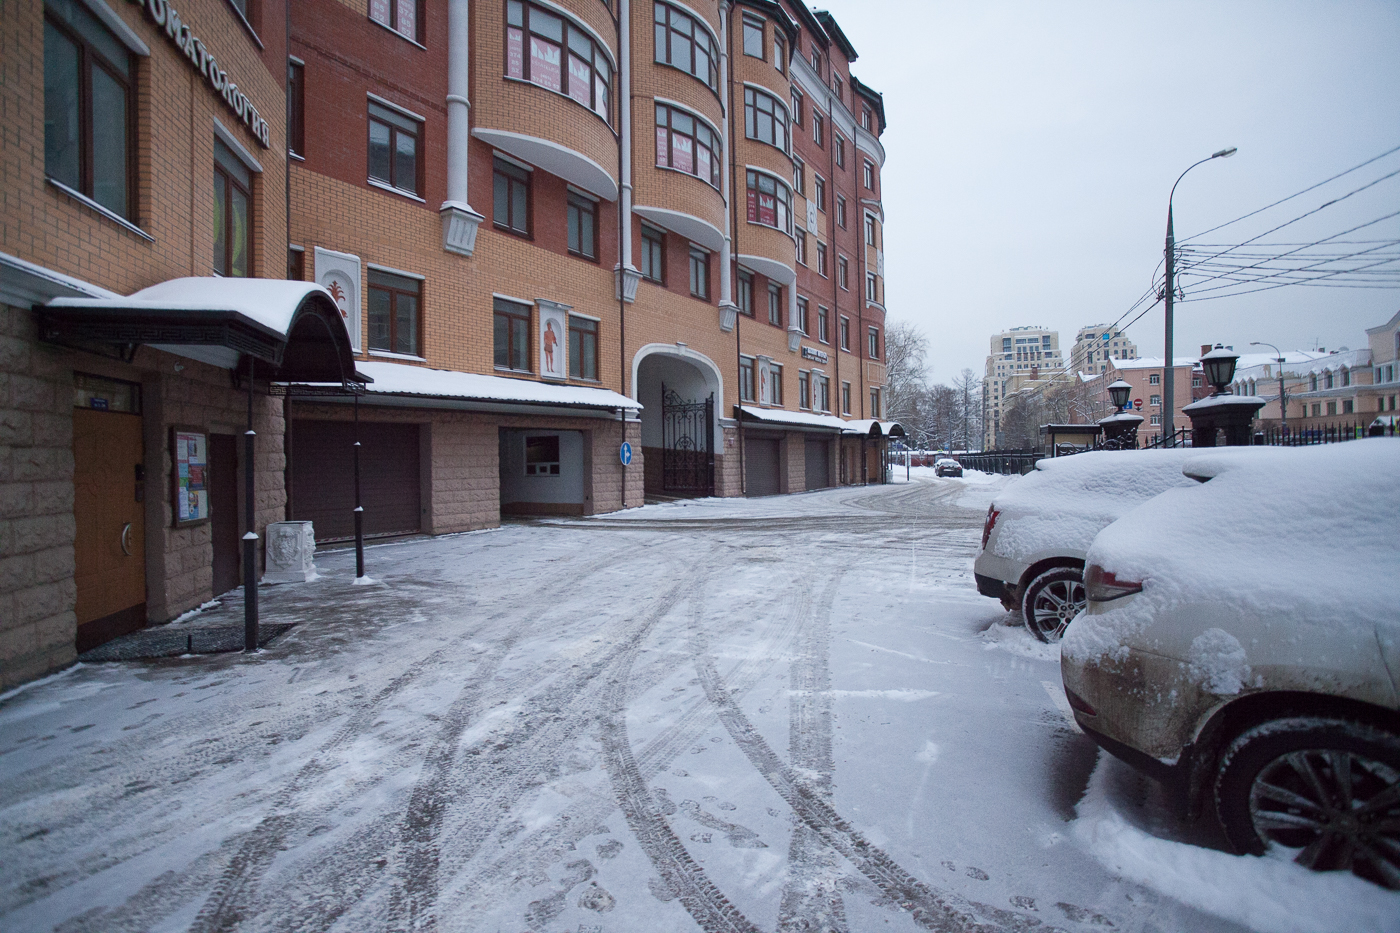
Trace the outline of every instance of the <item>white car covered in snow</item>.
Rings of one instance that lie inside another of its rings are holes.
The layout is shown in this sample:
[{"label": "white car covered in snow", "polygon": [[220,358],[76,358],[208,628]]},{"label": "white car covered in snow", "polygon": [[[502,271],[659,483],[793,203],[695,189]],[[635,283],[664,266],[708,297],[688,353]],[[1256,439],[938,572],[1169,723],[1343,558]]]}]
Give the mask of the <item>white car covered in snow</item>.
[{"label": "white car covered in snow", "polygon": [[1400,478],[1400,439],[1377,438],[1319,447],[1250,450],[1251,456],[1198,452],[1183,468],[1203,484],[1168,491],[1106,528],[1091,544],[1085,580],[1089,607],[1066,632],[1061,645],[1063,681],[1076,720],[1104,748],[1164,783],[1193,814],[1212,806],[1237,851],[1281,854],[1315,870],[1346,869],[1390,888],[1400,888]]},{"label": "white car covered in snow", "polygon": [[1058,640],[1067,625],[1084,607],[1082,576],[1087,549],[1099,531],[1130,510],[1172,487],[1196,485],[1182,473],[1182,467],[1193,452],[1187,449],[1131,451],[1100,451],[1038,461],[1036,469],[1012,483],[990,504],[983,533],[982,547],[973,566],[978,592],[1001,600],[1008,610],[1020,609],[1028,629],[1042,641]]}]

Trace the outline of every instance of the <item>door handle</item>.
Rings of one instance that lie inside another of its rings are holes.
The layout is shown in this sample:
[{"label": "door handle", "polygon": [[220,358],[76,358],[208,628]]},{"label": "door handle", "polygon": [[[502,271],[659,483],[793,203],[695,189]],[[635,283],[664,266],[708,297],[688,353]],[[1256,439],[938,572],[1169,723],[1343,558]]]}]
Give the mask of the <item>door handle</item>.
[{"label": "door handle", "polygon": [[128,522],[123,525],[119,540],[121,548],[125,556],[131,556],[131,551],[129,545],[130,534],[132,527],[132,523]]}]

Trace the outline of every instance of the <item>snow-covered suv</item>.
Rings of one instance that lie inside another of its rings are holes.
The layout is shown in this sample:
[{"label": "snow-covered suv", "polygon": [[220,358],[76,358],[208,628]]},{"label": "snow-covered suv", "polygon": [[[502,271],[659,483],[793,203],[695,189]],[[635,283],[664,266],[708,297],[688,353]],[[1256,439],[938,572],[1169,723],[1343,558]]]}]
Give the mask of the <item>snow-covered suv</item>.
[{"label": "snow-covered suv", "polygon": [[1041,641],[1055,641],[1084,606],[1082,575],[1087,549],[1099,531],[1138,505],[1171,487],[1196,485],[1180,471],[1192,451],[1186,449],[1130,451],[1100,451],[1038,461],[1036,470],[1014,481],[995,498],[988,511],[980,551],[973,566],[978,592],[1000,600],[1008,610],[1021,609],[1027,628]]},{"label": "snow-covered suv", "polygon": [[1103,530],[1090,546],[1085,580],[1089,607],[1066,632],[1061,645],[1063,684],[1078,723],[1107,750],[1163,782],[1193,814],[1211,805],[1237,851],[1283,855],[1313,869],[1345,869],[1391,888],[1400,888],[1400,596],[1400,439],[1376,438],[1320,447],[1248,450],[1252,456],[1197,452],[1183,470],[1204,484],[1169,490]]}]

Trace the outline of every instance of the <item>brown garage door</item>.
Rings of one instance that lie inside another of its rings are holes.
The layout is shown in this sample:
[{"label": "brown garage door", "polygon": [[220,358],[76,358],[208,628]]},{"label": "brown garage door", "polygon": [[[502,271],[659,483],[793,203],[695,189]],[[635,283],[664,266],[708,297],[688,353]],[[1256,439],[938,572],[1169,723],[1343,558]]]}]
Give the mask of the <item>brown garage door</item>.
[{"label": "brown garage door", "polygon": [[830,441],[825,439],[805,438],[805,464],[806,486],[808,490],[830,487]]},{"label": "brown garage door", "polygon": [[746,479],[745,492],[748,496],[774,495],[780,493],[778,440],[749,437],[744,438],[745,475]]},{"label": "brown garage door", "polygon": [[[353,448],[355,429],[353,423],[304,420],[294,420],[291,433],[292,487],[292,519],[313,521],[317,542],[353,538],[354,479]],[[418,424],[361,423],[359,430],[361,446],[361,496],[366,537],[419,532],[421,528]]]}]

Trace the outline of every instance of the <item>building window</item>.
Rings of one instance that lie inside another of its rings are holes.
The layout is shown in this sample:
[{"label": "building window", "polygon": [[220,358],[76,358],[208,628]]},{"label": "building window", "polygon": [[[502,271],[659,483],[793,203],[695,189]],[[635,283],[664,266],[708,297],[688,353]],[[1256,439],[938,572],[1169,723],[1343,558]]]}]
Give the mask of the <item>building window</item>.
[{"label": "building window", "polygon": [[847,228],[847,202],[845,197],[838,194],[836,197],[836,218],[838,227],[844,230]]},{"label": "building window", "polygon": [[849,319],[845,316],[841,316],[839,320],[839,328],[840,348],[846,351],[850,351],[850,334]]},{"label": "building window", "polygon": [[803,118],[802,116],[804,96],[800,91],[794,88],[792,92],[791,100],[792,102],[791,115],[793,124],[801,127]]},{"label": "building window", "polygon": [[597,228],[597,202],[571,191],[567,197],[568,249],[570,253],[590,259],[597,260],[596,232]]},{"label": "building window", "polygon": [[754,362],[752,358],[746,357],[740,357],[740,395],[741,401],[751,402],[755,401],[754,384]]},{"label": "building window", "polygon": [[807,239],[805,231],[799,227],[794,230],[796,242],[796,261],[804,265],[807,265]]},{"label": "building window", "polygon": [[1335,401],[1330,401],[1326,403],[1326,415],[1333,416],[1337,414],[1337,405]]},{"label": "building window", "polygon": [[805,197],[805,163],[798,157],[793,155],[794,171],[794,192],[799,196]]},{"label": "building window", "polygon": [[874,272],[866,272],[866,297],[868,301],[874,302],[878,302],[878,286],[877,277]]},{"label": "building window", "polygon": [[783,368],[780,364],[770,362],[770,373],[767,402],[772,405],[779,406],[783,404],[782,376]]},{"label": "building window", "polygon": [[870,388],[870,411],[871,417],[877,419],[881,417],[880,396],[880,392],[879,388]]},{"label": "building window", "polygon": [[843,414],[848,415],[852,414],[851,407],[851,383],[843,381],[841,388],[841,409]]},{"label": "building window", "polygon": [[861,126],[868,131],[872,131],[872,126],[873,122],[872,113],[868,108],[862,108],[861,119]]},{"label": "building window", "polygon": [[1318,380],[1316,374],[1312,374],[1310,377],[1310,391],[1314,392],[1318,391]]},{"label": "building window", "polygon": [[799,386],[799,407],[802,409],[811,409],[810,375],[808,371],[799,370],[798,376]]},{"label": "building window", "polygon": [[495,227],[525,236],[530,236],[530,211],[531,173],[497,157],[493,164],[494,193],[493,220]]},{"label": "building window", "polygon": [[1149,396],[1149,404],[1153,406],[1160,406],[1162,402],[1161,401],[1161,395],[1155,394]]},{"label": "building window", "polygon": [[571,378],[592,381],[598,381],[598,321],[569,314],[569,365]]},{"label": "building window", "polygon": [[130,53],[82,4],[72,2],[46,8],[44,24],[44,130],[46,176],[124,218],[134,219],[132,156],[134,150],[132,68]]},{"label": "building window", "polygon": [[647,226],[643,225],[641,229],[642,246],[641,253],[641,272],[642,276],[654,282],[664,285],[665,279],[664,245],[665,241],[664,233]]},{"label": "building window", "polygon": [[788,151],[788,143],[787,110],[776,98],[747,86],[744,90],[745,114],[745,137],[768,143],[785,152]]},{"label": "building window", "polygon": [[830,412],[829,378],[823,376],[813,375],[814,406],[817,411]]},{"label": "building window", "polygon": [[817,337],[819,341],[825,344],[829,343],[829,311],[827,307],[819,305],[817,317]]},{"label": "building window", "polygon": [[820,76],[821,68],[821,56],[820,52],[814,45],[811,51],[810,56],[812,67]]},{"label": "building window", "polygon": [[874,191],[875,185],[875,168],[873,163],[866,159],[863,165],[863,181],[864,187],[868,190]]},{"label": "building window", "polygon": [[244,277],[251,275],[251,234],[253,219],[251,215],[251,171],[220,141],[215,139],[214,194],[214,247],[213,270],[219,276]]},{"label": "building window", "polygon": [[797,325],[803,335],[809,335],[808,319],[809,305],[807,298],[799,296],[797,299]]},{"label": "building window", "polygon": [[825,278],[828,277],[827,266],[827,252],[825,244],[817,243],[817,268],[818,274]]},{"label": "building window", "polygon": [[791,234],[791,193],[786,184],[769,175],[747,170],[747,221],[773,227]]},{"label": "building window", "polygon": [[819,211],[826,212],[826,189],[825,180],[818,174],[814,174],[814,199]]},{"label": "building window", "polygon": [[[507,76],[527,81],[569,97],[609,122],[611,67],[602,48],[582,29],[553,12],[518,0],[507,0],[506,54]],[[567,67],[563,67],[563,59],[567,54]],[[529,49],[525,49],[527,32]]]},{"label": "building window", "polygon": [[1161,374],[1153,373],[1149,375],[1149,385],[1161,385]]},{"label": "building window", "polygon": [[421,15],[420,0],[370,0],[369,9],[370,19],[381,24],[405,37],[421,44],[422,38],[420,31]]},{"label": "building window", "polygon": [[287,279],[294,281],[303,281],[305,277],[305,250],[300,247],[288,247],[288,266]]},{"label": "building window", "polygon": [[843,94],[843,83],[841,77],[837,74],[833,73],[832,78],[832,86],[836,99],[844,103]]},{"label": "building window", "polygon": [[1320,416],[1321,407],[1320,403],[1313,403],[1311,407],[1311,412],[1312,416],[1316,417]]},{"label": "building window", "polygon": [[845,139],[837,133],[833,133],[835,149],[835,160],[838,167],[844,168],[845,162]]},{"label": "building window", "polygon": [[743,50],[745,55],[762,59],[764,58],[764,20],[748,15],[743,15],[742,19],[743,41]]},{"label": "building window", "polygon": [[710,295],[709,285],[710,263],[710,255],[708,251],[692,244],[689,251],[690,292],[693,297],[708,300]]},{"label": "building window", "polygon": [[770,324],[782,326],[782,305],[783,291],[781,286],[770,283],[768,287],[768,319]]},{"label": "building window", "polygon": [[880,359],[880,348],[879,331],[877,327],[871,326],[868,331],[868,355],[871,360]]},{"label": "building window", "polygon": [[657,141],[656,148],[656,165],[695,175],[718,189],[720,185],[719,135],[702,121],[683,111],[659,103],[655,108]]},{"label": "building window", "polygon": [[370,102],[368,106],[369,130],[368,173],[370,180],[415,195],[419,194],[420,137],[422,132],[422,123],[392,109]]},{"label": "building window", "polygon": [[522,372],[530,372],[529,346],[530,326],[530,306],[502,299],[497,297],[494,301],[494,348],[496,368]]},{"label": "building window", "polygon": [[287,91],[289,112],[288,139],[288,150],[300,156],[305,156],[305,101],[304,64],[289,60],[288,67]]},{"label": "building window", "polygon": [[784,40],[775,28],[773,43],[773,62],[775,69],[781,73],[786,73],[786,52]]},{"label": "building window", "polygon": [[849,267],[847,258],[843,256],[838,256],[838,283],[842,289],[849,290]]},{"label": "building window", "polygon": [[813,141],[820,147],[824,146],[824,120],[821,114],[814,110],[812,114],[813,137]]},{"label": "building window", "polygon": [[741,269],[736,276],[736,303],[739,311],[744,314],[753,317],[753,281],[750,273]]},{"label": "building window", "polygon": [[689,15],[674,7],[658,2],[654,6],[655,61],[672,66],[703,81],[713,90],[718,90],[718,69],[719,53],[717,43],[706,28]]},{"label": "building window", "polygon": [[1193,375],[1191,384],[1193,388],[1199,388],[1203,386],[1203,381],[1201,376],[1197,375]]},{"label": "building window", "polygon": [[370,269],[368,273],[368,323],[369,345],[372,349],[420,357],[420,307],[422,282],[411,277]]},{"label": "building window", "polygon": [[874,247],[878,247],[877,237],[876,222],[874,217],[867,215],[865,218],[865,240],[867,245]]}]

